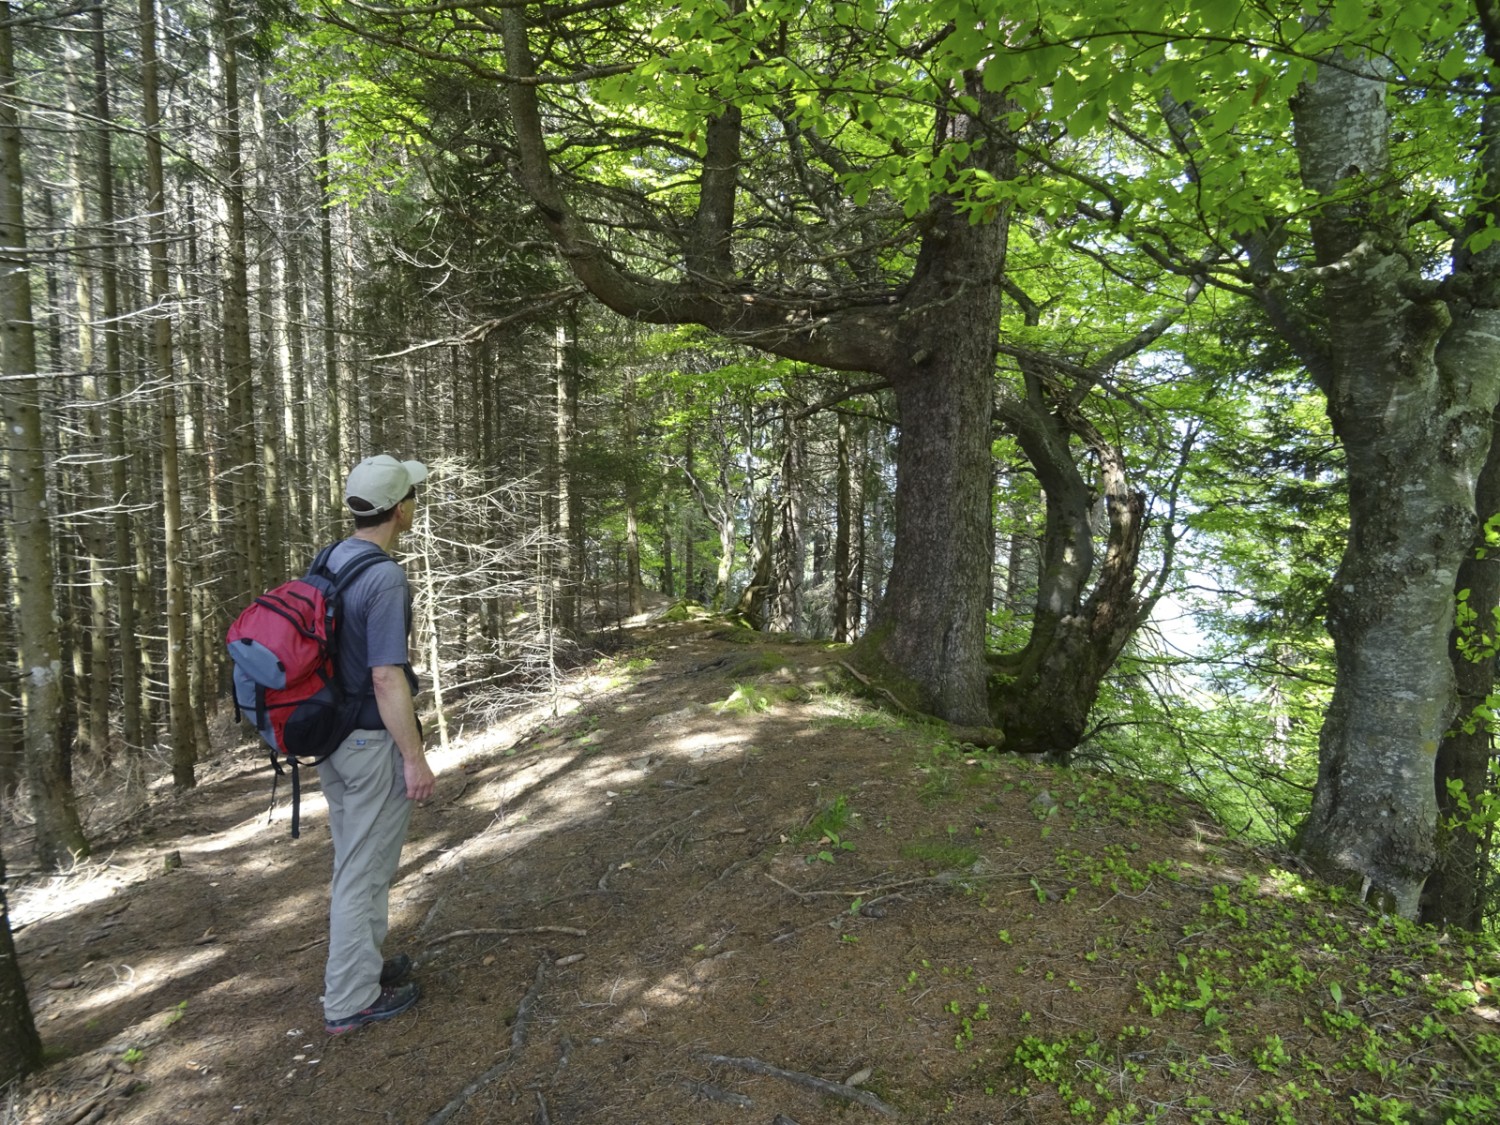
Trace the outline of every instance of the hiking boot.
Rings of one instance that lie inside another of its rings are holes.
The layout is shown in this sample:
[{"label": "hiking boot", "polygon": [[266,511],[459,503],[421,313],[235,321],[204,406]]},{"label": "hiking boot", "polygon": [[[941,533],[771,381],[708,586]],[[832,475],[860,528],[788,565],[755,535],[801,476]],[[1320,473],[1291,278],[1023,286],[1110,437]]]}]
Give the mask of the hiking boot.
[{"label": "hiking boot", "polygon": [[325,1020],[325,1031],[330,1035],[338,1035],[357,1030],[367,1024],[390,1019],[407,1011],[416,1003],[420,995],[420,986],[412,982],[403,985],[383,987],[377,999],[368,1007],[348,1017],[338,1020]]},{"label": "hiking boot", "polygon": [[386,959],[383,963],[379,979],[380,987],[394,986],[404,983],[410,975],[414,967],[412,959],[405,953],[400,953],[395,958]]}]

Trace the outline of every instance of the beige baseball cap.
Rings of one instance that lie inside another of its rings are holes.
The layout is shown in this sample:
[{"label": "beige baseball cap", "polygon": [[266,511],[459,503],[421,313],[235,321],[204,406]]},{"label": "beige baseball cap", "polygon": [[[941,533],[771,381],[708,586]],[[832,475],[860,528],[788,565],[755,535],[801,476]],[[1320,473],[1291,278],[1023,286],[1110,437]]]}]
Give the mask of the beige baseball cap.
[{"label": "beige baseball cap", "polygon": [[[419,461],[400,461],[389,455],[382,454],[367,458],[354,467],[347,479],[345,493],[349,509],[359,515],[378,514],[389,510],[402,501],[412,487],[425,481],[428,476],[428,468]],[[369,506],[366,510],[348,502],[358,500]]]}]

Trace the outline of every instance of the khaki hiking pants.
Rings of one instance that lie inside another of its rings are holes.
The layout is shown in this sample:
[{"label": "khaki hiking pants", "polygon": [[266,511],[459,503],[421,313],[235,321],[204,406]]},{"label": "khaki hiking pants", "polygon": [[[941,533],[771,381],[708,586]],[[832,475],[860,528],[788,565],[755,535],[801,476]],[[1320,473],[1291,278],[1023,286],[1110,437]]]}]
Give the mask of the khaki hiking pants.
[{"label": "khaki hiking pants", "polygon": [[327,802],[334,849],[334,860],[330,899],[330,932],[323,1002],[327,1021],[346,1019],[374,1003],[380,992],[379,979],[383,962],[382,947],[388,928],[388,899],[414,803],[406,797],[402,758],[390,734],[383,730],[356,730],[317,768]]}]

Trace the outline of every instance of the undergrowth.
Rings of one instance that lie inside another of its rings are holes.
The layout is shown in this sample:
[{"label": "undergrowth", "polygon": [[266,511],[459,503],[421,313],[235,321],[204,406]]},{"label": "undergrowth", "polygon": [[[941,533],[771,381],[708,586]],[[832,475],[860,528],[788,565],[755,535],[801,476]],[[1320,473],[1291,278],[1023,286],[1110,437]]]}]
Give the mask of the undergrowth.
[{"label": "undergrowth", "polygon": [[[920,960],[901,987],[949,1029],[953,1048],[969,1057],[969,1082],[944,1094],[946,1110],[992,1103],[995,1121],[1024,1107],[1027,1118],[1111,1125],[1178,1122],[1206,1125],[1439,1122],[1472,1125],[1500,1122],[1500,945],[1487,937],[1449,936],[1401,918],[1368,912],[1347,895],[1274,867],[1245,862],[1239,871],[1222,862],[1229,847],[1202,811],[1161,785],[966,755],[950,746],[919,753],[914,781],[923,800],[957,823],[1008,816],[1007,828],[1029,820],[1039,842],[1053,849],[1050,864],[1025,872],[1026,898],[969,887],[984,909],[1007,914],[1024,900],[1027,912],[1011,915],[1041,933],[1049,955],[1017,957],[1011,927],[998,930],[966,964]],[[901,854],[932,869],[1004,864],[1006,853],[949,826],[947,840],[926,836],[906,842]],[[1159,833],[1190,834],[1201,863],[1155,856],[1139,841]],[[1126,1010],[1090,1009],[1088,995],[1112,996],[1128,985]],[[1091,933],[1092,947],[1064,959],[1056,946]],[[1050,995],[1050,1012],[1023,996]]]}]

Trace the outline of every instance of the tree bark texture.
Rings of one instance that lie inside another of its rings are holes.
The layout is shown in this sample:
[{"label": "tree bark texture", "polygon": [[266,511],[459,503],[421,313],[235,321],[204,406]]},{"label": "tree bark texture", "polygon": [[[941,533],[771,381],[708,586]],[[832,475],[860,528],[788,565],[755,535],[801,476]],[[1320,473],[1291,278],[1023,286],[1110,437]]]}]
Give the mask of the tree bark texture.
[{"label": "tree bark texture", "polygon": [[234,0],[217,0],[215,14],[218,25],[224,119],[219,136],[225,173],[220,202],[224,215],[223,275],[223,364],[228,427],[233,468],[230,477],[236,557],[232,562],[231,601],[243,606],[265,586],[260,511],[260,478],[256,431],[256,404],[251,345],[246,220],[246,180],[242,152],[238,42],[240,17]]},{"label": "tree bark texture", "polygon": [[[1472,734],[1464,730],[1464,721],[1494,692],[1496,659],[1469,659],[1454,639],[1450,650],[1458,691],[1458,723],[1445,734],[1437,755],[1435,789],[1440,821],[1437,839],[1437,862],[1422,895],[1422,920],[1479,931],[1489,905],[1487,890],[1494,829],[1448,824],[1463,815],[1461,796],[1449,790],[1455,781],[1472,808],[1479,796],[1492,791],[1493,722],[1476,723]],[[1456,294],[1448,303],[1453,320],[1438,349],[1437,361],[1442,377],[1456,389],[1486,381],[1500,361],[1500,244],[1471,254],[1460,242],[1452,263]],[[1494,636],[1500,603],[1500,550],[1487,543],[1481,530],[1459,569],[1456,587],[1476,616],[1476,629]],[[1481,115],[1482,140],[1475,165],[1483,202],[1470,219],[1468,233],[1500,220],[1500,200],[1494,199],[1493,185],[1500,184],[1500,107],[1487,100]],[[1500,515],[1500,445],[1493,438],[1500,421],[1499,410],[1490,418],[1491,441],[1476,489],[1476,516],[1481,523]],[[1492,60],[1500,53],[1500,11],[1492,3],[1482,7],[1486,52]]]},{"label": "tree bark texture", "polygon": [[[110,498],[114,507],[110,522],[112,573],[118,638],[136,637],[134,570],[130,567],[127,458],[125,423],[122,331],[118,323],[121,307],[112,117],[104,7],[100,5],[91,14],[94,114],[100,127],[96,130],[98,214],[101,231],[100,268],[107,401],[105,426]],[[121,684],[123,753],[127,761],[143,752],[136,687],[139,681],[139,663],[133,643],[118,644],[119,680]]]},{"label": "tree bark texture", "polygon": [[160,474],[162,485],[163,561],[166,576],[167,672],[174,785],[181,789],[195,785],[195,765],[198,755],[191,712],[186,561],[184,549],[180,476],[177,390],[171,318],[165,309],[170,300],[164,182],[158,105],[155,0],[140,0],[142,51],[142,79],[150,240],[151,295],[156,306],[151,358],[163,387],[159,402]]},{"label": "tree bark texture", "polygon": [[1020,653],[997,663],[1005,674],[996,685],[996,707],[1009,749],[1066,762],[1085,736],[1088,718],[1106,677],[1128,641],[1151,611],[1151,601],[1138,591],[1137,570],[1145,528],[1145,494],[1130,488],[1122,455],[1080,417],[1072,419],[1097,460],[1101,492],[1102,521],[1107,529],[1103,557],[1097,559],[1093,544],[1095,504],[1067,446],[1067,431],[1059,419],[1038,409],[1016,411],[1012,426],[1042,480],[1046,495],[1046,516],[1038,590],[1028,644]]},{"label": "tree bark texture", "polygon": [[36,859],[46,869],[88,852],[69,777],[69,747],[63,738],[62,655],[57,609],[51,520],[54,514],[46,486],[46,461],[31,294],[31,267],[24,208],[24,177],[11,22],[15,9],[8,2],[0,10],[0,329],[3,333],[3,364],[9,387],[0,400],[9,475],[10,529],[16,566],[13,591],[18,654],[21,670],[22,708],[27,774],[34,818]]},{"label": "tree bark texture", "polygon": [[[1436,757],[1434,793],[1439,815],[1434,866],[1423,889],[1420,912],[1422,921],[1439,926],[1458,926],[1475,932],[1481,928],[1485,911],[1489,856],[1489,832],[1461,826],[1449,828],[1449,821],[1466,816],[1458,794],[1449,791],[1449,781],[1458,782],[1468,803],[1489,791],[1489,776],[1494,734],[1488,721],[1467,722],[1479,706],[1485,705],[1495,686],[1495,656],[1471,660],[1464,652],[1457,629],[1450,638],[1450,656],[1458,692],[1457,718],[1444,735]],[[1500,551],[1486,545],[1482,532],[1458,571],[1457,588],[1476,617],[1474,630],[1495,635],[1495,611],[1500,605]],[[1476,492],[1477,513],[1486,517],[1500,514],[1500,444],[1492,443]]]},{"label": "tree bark texture", "polygon": [[[42,1063],[42,1047],[30,1007],[10,925],[5,887],[4,855],[0,853],[0,1088],[4,1088],[11,1081],[39,1069]],[[0,12],[0,17],[8,18],[8,4]]]},{"label": "tree bark texture", "polygon": [[[1381,215],[1399,213],[1381,180],[1388,169],[1389,120],[1384,82],[1373,67],[1347,56],[1303,86],[1293,107],[1302,180],[1327,201],[1312,223],[1322,294],[1326,363],[1316,367],[1334,429],[1346,452],[1350,499],[1348,544],[1330,589],[1328,623],[1336,655],[1336,685],[1320,738],[1319,772],[1311,813],[1302,830],[1299,849],[1316,870],[1333,880],[1353,884],[1383,907],[1413,917],[1434,855],[1434,766],[1439,744],[1455,709],[1453,670],[1448,658],[1455,578],[1475,535],[1474,489],[1488,446],[1500,380],[1500,366],[1439,363],[1436,352],[1453,319],[1445,305],[1425,298],[1413,261],[1398,251],[1405,231],[1381,226]],[[1370,203],[1335,195],[1342,188],[1363,184]]]}]

